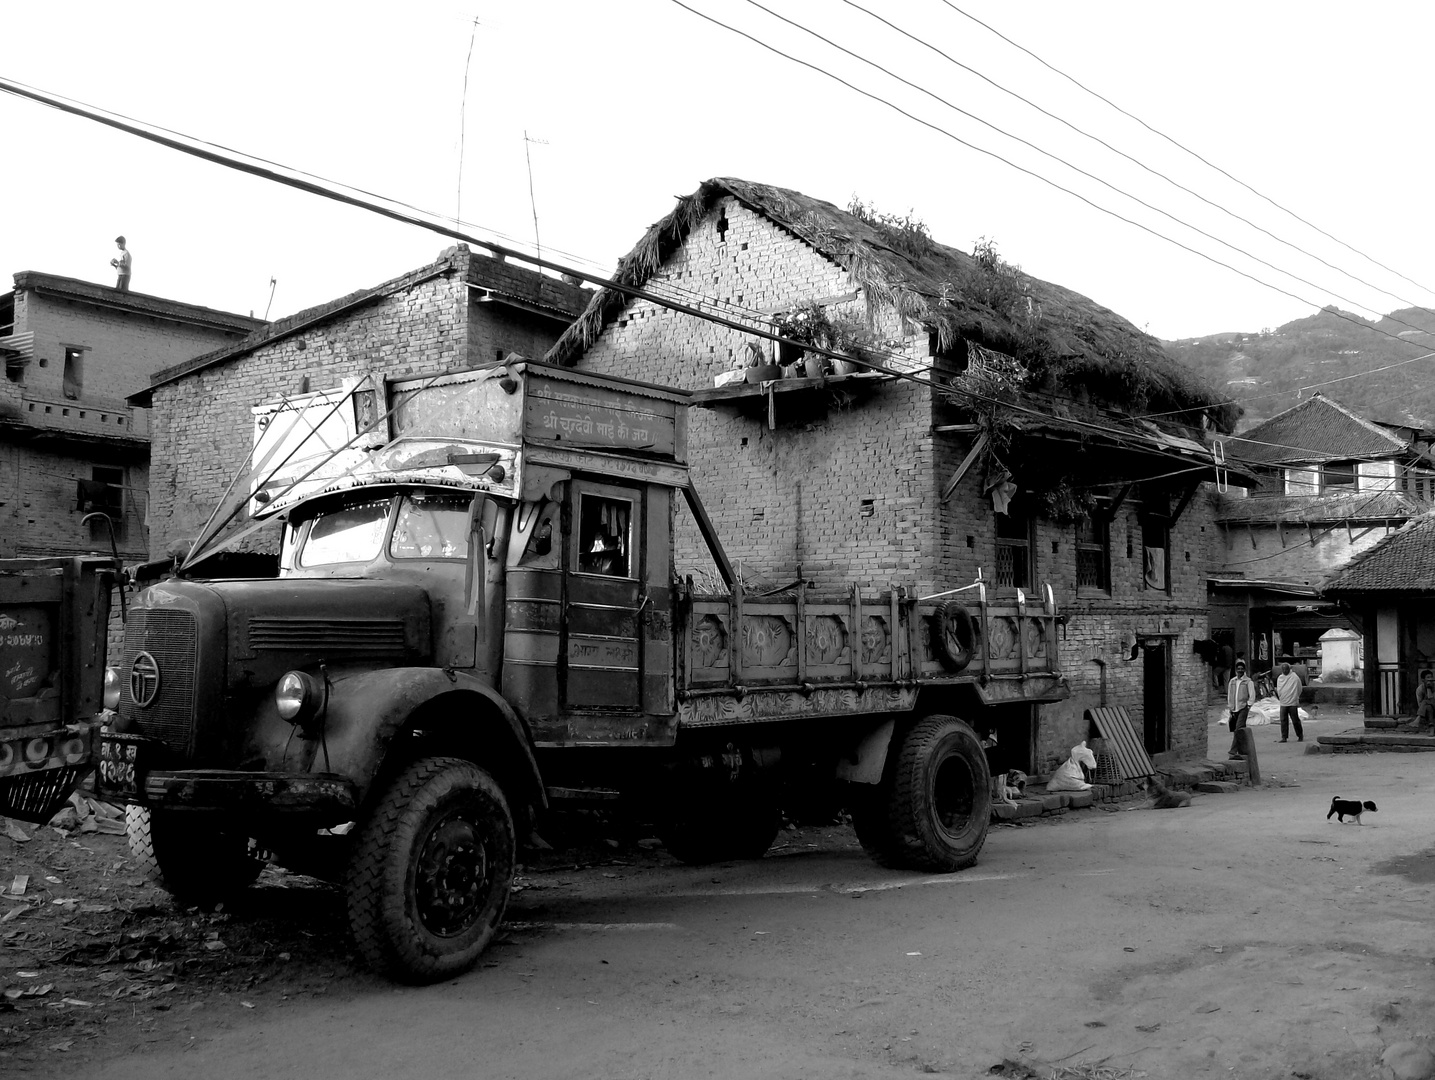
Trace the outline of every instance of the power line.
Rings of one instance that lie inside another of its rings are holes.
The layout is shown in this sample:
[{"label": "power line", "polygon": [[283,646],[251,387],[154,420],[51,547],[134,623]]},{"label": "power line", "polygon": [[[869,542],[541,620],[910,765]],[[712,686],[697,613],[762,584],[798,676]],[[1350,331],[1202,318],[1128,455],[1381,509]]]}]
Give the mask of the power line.
[{"label": "power line", "polygon": [[[829,356],[837,356],[831,350],[791,340],[762,327],[744,325],[720,315],[706,312],[651,291],[583,272],[463,232],[437,221],[416,217],[393,208],[403,203],[375,195],[392,206],[381,206],[345,192],[328,188],[311,174],[285,175],[300,172],[268,161],[269,168],[254,163],[263,159],[239,160],[240,153],[185,135],[160,128],[148,131],[142,122],[118,116],[0,78],[1,90],[86,118],[223,166],[353,206],[487,248],[502,255],[537,264],[543,268],[576,276],[633,297],[746,334],[794,345]],[[1000,406],[1038,418],[1049,419],[1048,412],[986,396],[971,390],[860,359],[858,363],[880,373],[960,397]],[[1133,433],[1114,426],[1068,418],[1067,425],[1120,438],[1130,438]],[[908,359],[905,355],[880,349],[872,352],[890,358]]]},{"label": "power line", "polygon": [[1049,70],[1138,124],[1144,128],[1302,224],[1364,259],[1427,293],[1435,294],[1435,290],[1397,271],[1328,232],[1294,212],[1143,120],[1054,66],[1033,52],[958,6],[950,0],[941,0],[947,7],[980,26],[1038,62]]},{"label": "power line", "polygon": [[930,42],[910,32],[853,0],[842,0],[849,6],[882,23],[903,36],[935,53],[951,63],[1062,125],[1217,210],[1292,249],[1363,285],[1413,308],[1424,310],[1430,309],[1375,284],[1274,233],[1246,217],[1213,200],[1097,136],[1045,108],[1023,95],[1003,85],[976,69],[956,59]]},{"label": "power line", "polygon": [[[876,62],[839,44],[810,28],[773,11],[756,0],[745,0],[752,6],[841,52],[874,68],[896,81],[930,97],[958,113],[1052,160],[1130,200],[1226,248],[1295,281],[1323,291],[1356,307],[1366,306],[1355,300],[1283,268],[1184,220],[1041,147],[952,103],[934,92],[911,81]],[[773,46],[692,8],[678,0],[671,0],[676,4],[726,29],[749,39],[791,61],[813,69],[951,138],[967,147],[992,156],[1084,201],[1089,205],[1261,284],[1314,307],[1322,305],[1281,288],[1089,200],[1049,178],[975,145],[938,126],[917,117],[884,98],[859,88],[829,71],[785,53]],[[1419,331],[1423,328],[1388,315],[1391,321]],[[1376,328],[1396,341],[1402,338]]]}]

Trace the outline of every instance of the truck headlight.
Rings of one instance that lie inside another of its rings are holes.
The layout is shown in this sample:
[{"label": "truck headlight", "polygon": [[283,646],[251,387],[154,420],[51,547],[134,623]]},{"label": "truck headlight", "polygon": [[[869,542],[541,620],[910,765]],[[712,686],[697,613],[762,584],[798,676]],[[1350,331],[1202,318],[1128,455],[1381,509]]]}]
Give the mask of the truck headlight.
[{"label": "truck headlight", "polygon": [[317,712],[324,699],[324,688],[320,681],[302,671],[290,671],[281,677],[276,686],[275,699],[278,713],[284,719],[296,724],[308,718]]},{"label": "truck headlight", "polygon": [[113,667],[106,667],[104,676],[103,689],[103,708],[110,710],[117,709],[121,696],[122,682],[118,671]]}]

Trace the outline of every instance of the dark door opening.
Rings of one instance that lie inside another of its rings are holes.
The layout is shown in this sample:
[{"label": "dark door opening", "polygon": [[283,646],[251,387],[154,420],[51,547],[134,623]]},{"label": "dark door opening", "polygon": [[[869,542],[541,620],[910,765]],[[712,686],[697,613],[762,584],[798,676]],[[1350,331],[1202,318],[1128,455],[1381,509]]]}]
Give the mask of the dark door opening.
[{"label": "dark door opening", "polygon": [[1147,641],[1143,647],[1144,681],[1143,685],[1144,735],[1145,748],[1150,755],[1169,749],[1169,647],[1164,641]]}]

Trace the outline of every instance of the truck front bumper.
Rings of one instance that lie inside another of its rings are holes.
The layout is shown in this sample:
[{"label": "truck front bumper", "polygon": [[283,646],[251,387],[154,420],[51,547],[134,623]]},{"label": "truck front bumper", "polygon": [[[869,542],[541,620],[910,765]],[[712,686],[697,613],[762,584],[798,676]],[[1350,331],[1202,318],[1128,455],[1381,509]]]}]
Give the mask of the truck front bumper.
[{"label": "truck front bumper", "polygon": [[224,812],[267,817],[303,817],[306,822],[323,828],[356,819],[359,793],[352,781],[339,774],[150,767],[149,759],[160,756],[162,747],[143,737],[103,731],[99,736],[99,766],[96,785],[109,798],[153,808]]}]

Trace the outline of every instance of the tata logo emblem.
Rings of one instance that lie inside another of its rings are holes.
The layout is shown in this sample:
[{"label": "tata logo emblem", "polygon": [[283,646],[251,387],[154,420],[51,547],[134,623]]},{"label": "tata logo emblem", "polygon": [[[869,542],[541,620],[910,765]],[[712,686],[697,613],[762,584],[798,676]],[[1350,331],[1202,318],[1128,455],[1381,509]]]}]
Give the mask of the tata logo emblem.
[{"label": "tata logo emblem", "polygon": [[140,652],[134,659],[130,674],[130,690],[132,699],[139,708],[147,708],[153,704],[159,693],[161,681],[159,665],[153,656],[146,652]]}]

